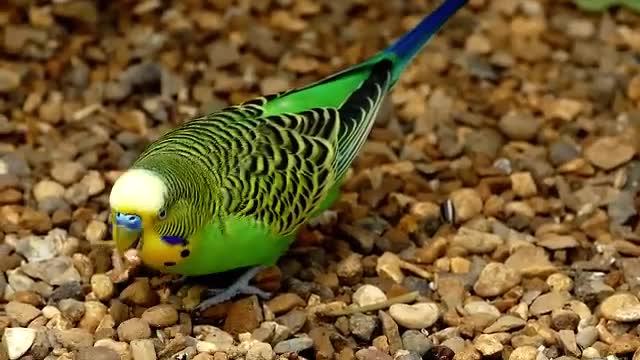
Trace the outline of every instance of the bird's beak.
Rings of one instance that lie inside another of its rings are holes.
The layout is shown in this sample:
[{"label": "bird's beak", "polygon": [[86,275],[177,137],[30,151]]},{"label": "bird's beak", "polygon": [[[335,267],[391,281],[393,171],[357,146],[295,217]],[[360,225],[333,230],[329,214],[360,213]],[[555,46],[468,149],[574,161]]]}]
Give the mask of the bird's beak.
[{"label": "bird's beak", "polygon": [[142,222],[140,217],[136,215],[118,213],[114,213],[112,221],[113,226],[112,237],[115,243],[117,249],[120,253],[124,253],[126,250],[137,247],[142,234]]}]

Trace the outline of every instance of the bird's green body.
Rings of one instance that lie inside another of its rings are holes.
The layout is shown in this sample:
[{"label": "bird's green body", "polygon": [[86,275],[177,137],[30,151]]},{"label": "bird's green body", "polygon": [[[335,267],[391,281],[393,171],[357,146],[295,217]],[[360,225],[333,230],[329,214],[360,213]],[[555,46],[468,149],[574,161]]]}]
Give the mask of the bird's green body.
[{"label": "bird's green body", "polygon": [[[116,183],[112,192],[112,206],[117,213],[135,214],[142,219],[143,234],[139,245],[142,262],[161,271],[186,275],[203,275],[249,266],[274,264],[289,247],[301,225],[330,207],[339,196],[341,185],[347,171],[368,136],[382,101],[409,63],[435,32],[464,4],[467,0],[447,0],[439,8],[393,45],[364,62],[308,86],[254,99],[190,121],[164,135],[148,147],[133,164],[126,179]],[[121,243],[120,249],[124,249],[132,245],[130,241]],[[146,197],[154,206],[143,206]]]}]

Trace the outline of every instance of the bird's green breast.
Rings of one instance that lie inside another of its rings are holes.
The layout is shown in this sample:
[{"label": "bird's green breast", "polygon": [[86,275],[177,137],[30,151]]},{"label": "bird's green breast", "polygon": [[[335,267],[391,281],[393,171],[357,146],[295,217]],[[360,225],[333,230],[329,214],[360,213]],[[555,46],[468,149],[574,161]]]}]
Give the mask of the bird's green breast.
[{"label": "bird's green breast", "polygon": [[168,269],[169,272],[190,276],[196,276],[222,272],[238,268],[259,265],[272,265],[276,263],[279,257],[283,254],[294,239],[295,235],[282,236],[274,233],[266,226],[261,226],[250,218],[229,216],[224,220],[215,221],[205,226],[189,239],[192,249],[190,256],[182,262]]}]

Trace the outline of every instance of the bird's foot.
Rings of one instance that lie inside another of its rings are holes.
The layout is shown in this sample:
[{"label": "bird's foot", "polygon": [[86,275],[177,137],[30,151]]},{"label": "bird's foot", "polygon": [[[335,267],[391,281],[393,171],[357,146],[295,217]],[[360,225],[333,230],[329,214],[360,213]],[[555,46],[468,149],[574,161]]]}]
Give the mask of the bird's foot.
[{"label": "bird's foot", "polygon": [[180,276],[180,277],[172,279],[168,281],[168,286],[173,289],[177,289],[183,286],[188,283],[190,277],[186,276]]},{"label": "bird's foot", "polygon": [[267,267],[263,266],[255,266],[247,271],[236,280],[233,284],[226,288],[218,289],[210,289],[206,291],[207,298],[198,305],[194,310],[198,312],[202,312],[210,307],[231,299],[232,298],[238,295],[256,295],[263,299],[267,299],[270,298],[271,294],[260,289],[248,283],[259,273]]}]

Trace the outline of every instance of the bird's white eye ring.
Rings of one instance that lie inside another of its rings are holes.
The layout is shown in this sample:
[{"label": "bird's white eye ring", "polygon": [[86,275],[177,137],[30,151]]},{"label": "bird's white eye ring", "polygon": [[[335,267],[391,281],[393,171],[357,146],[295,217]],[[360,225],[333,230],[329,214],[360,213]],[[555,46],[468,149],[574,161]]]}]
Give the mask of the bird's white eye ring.
[{"label": "bird's white eye ring", "polygon": [[167,210],[163,208],[159,210],[158,214],[158,218],[161,220],[162,220],[166,219],[167,215]]}]

